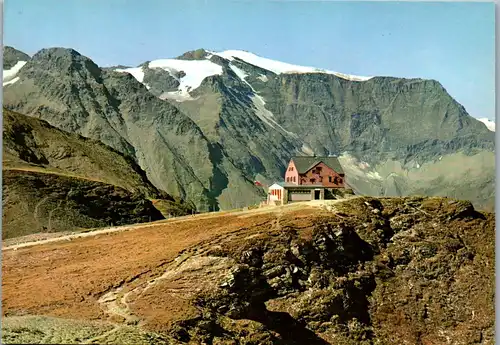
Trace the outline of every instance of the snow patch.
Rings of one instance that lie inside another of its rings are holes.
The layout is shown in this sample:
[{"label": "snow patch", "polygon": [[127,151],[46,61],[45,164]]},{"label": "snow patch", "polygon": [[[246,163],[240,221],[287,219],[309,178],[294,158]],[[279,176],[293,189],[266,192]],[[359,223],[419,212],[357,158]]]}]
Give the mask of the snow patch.
[{"label": "snow patch", "polygon": [[230,63],[230,68],[241,80],[251,87],[251,86],[245,79],[248,75],[246,72],[239,68],[231,64]]},{"label": "snow patch", "polygon": [[[15,78],[17,74],[21,69],[27,62],[28,61],[18,61],[12,68],[3,71],[3,79],[4,85],[9,85],[4,83]],[[11,84],[14,83],[13,81]]]},{"label": "snow patch", "polygon": [[368,163],[361,161],[358,163],[358,167],[361,169],[366,169],[370,167],[370,165]]},{"label": "snow patch", "polygon": [[[150,68],[159,68],[169,72],[172,76],[178,80],[180,84],[178,88],[181,94],[185,96],[189,95],[189,92],[199,87],[204,79],[213,75],[221,75],[223,71],[222,67],[208,60],[188,60],[166,59],[157,60],[151,61],[148,66]],[[186,75],[180,78],[176,78],[175,75],[182,71]]]},{"label": "snow patch", "polygon": [[369,172],[365,175],[369,178],[378,180],[382,180],[382,179],[381,175],[377,172]]},{"label": "snow patch", "polygon": [[6,82],[3,82],[3,86],[5,86],[13,84],[19,80],[20,78],[18,77],[16,77]]},{"label": "snow patch", "polygon": [[[188,60],[166,59],[160,59],[149,62],[148,68],[159,68],[166,71],[180,83],[177,91],[165,93],[159,97],[162,99],[173,99],[180,102],[187,100],[192,100],[189,94],[189,92],[199,87],[204,79],[209,76],[222,74],[222,67],[207,60]],[[147,89],[150,89],[150,86],[144,83],[144,71],[142,67],[133,67],[135,68],[115,69],[115,71],[120,72],[129,73],[138,81],[144,84]],[[185,73],[184,77],[178,78],[177,76],[180,71]]]},{"label": "snow patch", "polygon": [[144,72],[142,68],[143,67],[133,67],[135,68],[119,69],[115,69],[115,71],[120,72],[128,73],[132,75],[135,79],[141,83],[143,83],[144,76]]},{"label": "snow patch", "polygon": [[267,82],[268,80],[267,76],[261,74],[261,76],[260,74],[257,78],[264,82]]},{"label": "snow patch", "polygon": [[375,171],[367,171],[369,164],[365,162],[359,160],[348,153],[344,152],[339,158],[340,163],[347,175],[353,176],[354,175],[358,177],[365,178],[369,178],[369,179],[382,181],[383,179],[379,173]]},{"label": "snow patch", "polygon": [[304,143],[303,144],[301,148],[302,153],[304,153],[306,155],[310,156],[314,155],[314,151],[312,149],[308,144]]},{"label": "snow patch", "polygon": [[347,80],[358,81],[365,81],[370,79],[373,77],[365,77],[346,74],[328,70],[311,67],[290,64],[266,58],[261,57],[249,52],[237,50],[229,50],[221,52],[210,52],[211,54],[220,56],[232,62],[236,58],[240,59],[246,62],[277,74],[288,73],[317,73],[332,74]]},{"label": "snow patch", "polygon": [[492,121],[487,118],[477,118],[477,120],[485,124],[487,128],[491,131],[495,132],[495,121]]},{"label": "snow patch", "polygon": [[159,98],[163,100],[167,99],[174,100],[177,102],[182,102],[191,100],[195,100],[195,98],[191,97],[188,93],[184,93],[180,91],[173,91],[169,92],[166,92],[159,96]]}]

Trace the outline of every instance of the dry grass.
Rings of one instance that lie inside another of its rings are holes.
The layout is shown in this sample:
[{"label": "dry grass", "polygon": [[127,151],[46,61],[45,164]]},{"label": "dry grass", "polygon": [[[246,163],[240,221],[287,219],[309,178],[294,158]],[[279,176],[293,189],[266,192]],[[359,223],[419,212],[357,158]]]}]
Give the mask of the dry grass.
[{"label": "dry grass", "polygon": [[107,317],[98,303],[99,296],[125,282],[141,277],[140,281],[145,281],[163,273],[163,266],[171,261],[183,250],[211,238],[243,229],[272,229],[278,209],[292,219],[299,214],[309,215],[315,211],[304,205],[304,209],[298,206],[279,208],[262,209],[233,214],[188,216],[171,222],[162,222],[143,227],[139,226],[131,231],[121,231],[96,234],[86,237],[6,251],[3,251],[3,275],[2,288],[3,315],[26,313],[36,315],[40,314],[58,317],[86,319],[103,319]]}]

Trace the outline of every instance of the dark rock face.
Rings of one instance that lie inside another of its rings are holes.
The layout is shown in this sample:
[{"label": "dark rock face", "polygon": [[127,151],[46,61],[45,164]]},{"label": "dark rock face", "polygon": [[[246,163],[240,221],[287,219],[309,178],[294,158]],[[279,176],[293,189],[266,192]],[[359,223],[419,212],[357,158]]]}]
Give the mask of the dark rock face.
[{"label": "dark rock face", "polygon": [[144,71],[144,83],[150,87],[150,92],[156,96],[161,96],[163,93],[177,90],[177,89],[180,84],[177,77],[177,79],[170,75],[170,73],[161,69],[152,69],[143,67]]},{"label": "dark rock face", "polygon": [[[171,334],[184,334],[184,340],[211,342],[215,339],[231,339],[233,344],[257,343],[252,339],[258,339],[266,344],[384,344],[406,343],[439,344],[450,340],[457,344],[486,343],[493,341],[494,299],[493,251],[494,215],[476,212],[470,202],[436,198],[377,199],[359,198],[333,205],[335,216],[322,218],[310,234],[288,225],[277,234],[259,235],[260,239],[241,241],[234,239],[209,254],[231,258],[235,263],[218,290],[200,294],[195,304],[203,311],[203,317],[188,324],[179,324]],[[246,333],[229,327],[224,318],[235,320],[251,320],[263,326]],[[208,330],[201,326],[210,323]]]},{"label": "dark rock face", "polygon": [[494,133],[489,131],[478,121],[468,116],[463,107],[451,98],[440,84],[434,80],[403,79],[376,77],[364,82],[348,81],[333,75],[321,74],[284,74],[270,80],[259,90],[267,101],[268,109],[277,116],[279,123],[302,138],[323,154],[340,154],[345,151],[356,153],[364,160],[370,163],[378,162],[384,154],[403,159],[415,152],[414,148],[432,140],[435,147],[427,147],[425,161],[435,155],[444,154],[472,146],[492,150]]}]

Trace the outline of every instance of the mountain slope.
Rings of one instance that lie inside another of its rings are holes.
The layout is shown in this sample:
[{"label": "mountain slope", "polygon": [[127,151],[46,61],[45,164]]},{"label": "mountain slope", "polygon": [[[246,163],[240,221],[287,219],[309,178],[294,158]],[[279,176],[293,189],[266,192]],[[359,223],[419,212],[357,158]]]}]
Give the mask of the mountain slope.
[{"label": "mountain slope", "polygon": [[[431,80],[352,76],[339,73],[286,64],[258,57],[247,52],[231,51],[216,53],[197,50],[189,59],[208,59],[223,66],[224,74],[207,77],[200,87],[190,93],[198,99],[184,98],[178,105],[200,125],[212,122],[212,128],[201,127],[212,134],[218,123],[225,124],[226,118],[233,122],[240,117],[244,118],[234,130],[221,125],[216,130],[219,137],[237,138],[252,116],[261,118],[265,128],[263,138],[258,141],[265,143],[266,152],[255,154],[262,161],[269,160],[264,173],[275,178],[282,176],[284,166],[276,173],[272,166],[281,161],[287,162],[288,157],[296,151],[306,154],[339,155],[348,172],[348,182],[359,194],[376,195],[405,195],[417,193],[427,195],[445,195],[473,200],[478,207],[493,210],[494,201],[494,133],[488,131],[482,123],[468,115],[463,107],[454,100],[438,82]],[[222,85],[216,91],[218,102],[228,106],[212,111],[203,106],[212,89],[202,87],[206,84]],[[235,140],[226,146],[231,147],[255,145],[252,137],[243,141]],[[286,158],[273,154],[272,137],[277,137],[278,149]],[[175,101],[175,90],[163,95]],[[253,137],[257,131],[252,127],[249,132]],[[290,146],[285,151],[282,144]],[[149,69],[143,67],[147,76]],[[172,65],[165,69],[171,71]]]},{"label": "mountain slope", "polygon": [[3,229],[2,234],[4,239],[37,233],[57,232],[135,223],[163,219],[164,217],[153,205],[150,199],[159,199],[164,205],[165,213],[191,213],[191,207],[180,203],[166,193],[159,190],[150,183],[145,174],[135,162],[101,143],[75,134],[68,133],[50,126],[47,122],[4,109],[3,114]]},{"label": "mountain slope", "polygon": [[12,47],[8,46],[4,46],[3,49],[3,60],[4,78],[6,70],[10,70],[19,62],[27,62],[30,58],[30,56]]},{"label": "mountain slope", "polygon": [[[18,81],[5,87],[4,102],[8,108],[45,119],[54,126],[100,140],[132,158],[145,170],[150,181],[158,188],[193,201],[199,209],[230,208],[258,202],[265,197],[265,191],[252,185],[255,179],[267,184],[282,178],[288,159],[294,155],[339,155],[347,173],[347,181],[357,193],[372,195],[406,195],[417,192],[429,195],[447,195],[468,198],[481,207],[491,207],[494,199],[493,170],[494,134],[481,122],[469,116],[463,107],[454,100],[438,82],[430,80],[353,76],[337,72],[287,64],[262,58],[250,53],[238,51],[212,52],[201,49],[183,54],[180,58],[149,61],[137,67],[100,69],[89,59],[72,50],[53,48],[39,51],[17,74]],[[464,164],[453,175],[461,177],[459,181],[448,178],[451,167],[444,163],[464,158],[479,168],[472,171]],[[419,184],[419,178],[410,177],[425,175],[424,167],[433,174],[429,186]],[[400,167],[395,172],[389,169],[394,166]],[[462,192],[456,195],[457,186]]]},{"label": "mountain slope", "polygon": [[117,186],[134,193],[138,192],[152,198],[160,197],[161,192],[148,181],[144,172],[134,161],[98,141],[89,139],[79,135],[66,132],[58,129],[50,125],[45,121],[10,111],[4,108],[3,113],[3,169],[14,170],[34,170],[71,176],[79,176],[87,179]]},{"label": "mountain slope", "polygon": [[148,222],[165,218],[142,194],[135,194],[119,187],[81,178],[23,170],[3,170],[2,174],[3,202],[3,214],[2,239],[6,239],[39,233],[66,232],[94,228]]},{"label": "mountain slope", "polygon": [[[199,207],[217,206],[213,196],[213,191],[219,188],[217,184],[226,184],[228,174],[215,165],[223,160],[223,154],[217,146],[210,143],[195,123],[172,105],[157,98],[128,74],[101,70],[90,60],[71,50],[55,48],[39,51],[19,72],[20,81],[5,88],[4,99],[6,107],[45,119],[53,125],[62,129],[96,139],[135,159],[146,172],[150,181],[157,187],[172,194],[195,201]],[[256,189],[253,185],[247,183],[249,190]],[[231,170],[231,162],[226,162],[227,167]]]},{"label": "mountain slope", "polygon": [[479,118],[478,120],[484,123],[489,130],[494,132],[495,130],[495,121],[489,120],[491,119],[483,118]]}]

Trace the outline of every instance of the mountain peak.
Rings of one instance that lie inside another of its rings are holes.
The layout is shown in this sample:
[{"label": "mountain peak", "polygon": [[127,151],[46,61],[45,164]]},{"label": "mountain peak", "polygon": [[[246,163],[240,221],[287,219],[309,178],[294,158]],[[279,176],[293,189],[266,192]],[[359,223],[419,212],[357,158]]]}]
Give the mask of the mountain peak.
[{"label": "mountain peak", "polygon": [[199,49],[190,51],[189,51],[177,57],[176,59],[183,60],[200,60],[205,59],[208,54],[206,50],[202,48]]},{"label": "mountain peak", "polygon": [[29,60],[30,60],[30,56],[27,54],[10,46],[4,46],[3,51],[3,67],[4,71],[13,68],[17,63],[21,61],[25,62]]},{"label": "mountain peak", "polygon": [[46,48],[39,51],[34,55],[30,62],[31,67],[35,66],[47,70],[55,68],[68,69],[68,68],[83,69],[89,70],[91,74],[95,77],[100,74],[100,69],[91,59],[81,54],[77,51],[71,48],[54,47],[52,48]]},{"label": "mountain peak", "polygon": [[38,51],[33,57],[34,60],[57,58],[66,58],[64,57],[76,58],[83,57],[79,52],[71,48],[57,47],[52,47],[50,48],[45,48]]},{"label": "mountain peak", "polygon": [[6,54],[19,54],[24,56],[28,58],[29,58],[29,55],[11,46],[4,46],[3,49],[4,56]]}]

